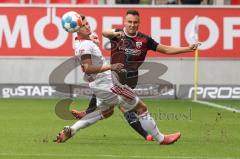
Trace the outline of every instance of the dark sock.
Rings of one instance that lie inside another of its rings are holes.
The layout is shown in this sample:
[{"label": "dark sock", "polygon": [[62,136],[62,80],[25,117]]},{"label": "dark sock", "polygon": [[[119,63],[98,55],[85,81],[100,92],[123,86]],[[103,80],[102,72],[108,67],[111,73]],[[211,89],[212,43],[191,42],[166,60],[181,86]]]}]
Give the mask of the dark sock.
[{"label": "dark sock", "polygon": [[86,108],[86,112],[87,114],[92,112],[96,110],[97,106],[96,95],[93,94],[91,100],[87,109]]},{"label": "dark sock", "polygon": [[141,124],[138,119],[135,113],[133,112],[125,112],[124,115],[125,118],[128,122],[131,127],[139,134],[145,139],[147,138],[145,137],[149,134],[142,128]]}]

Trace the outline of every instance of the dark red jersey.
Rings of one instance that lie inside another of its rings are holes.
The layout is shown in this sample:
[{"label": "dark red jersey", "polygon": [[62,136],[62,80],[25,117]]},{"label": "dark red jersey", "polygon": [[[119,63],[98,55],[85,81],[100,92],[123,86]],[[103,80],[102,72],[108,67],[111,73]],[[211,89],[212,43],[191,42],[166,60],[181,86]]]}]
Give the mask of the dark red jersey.
[{"label": "dark red jersey", "polygon": [[[151,50],[156,51],[156,46],[157,48],[158,43],[150,37],[140,32],[138,32],[135,37],[130,37],[125,34],[125,36],[121,38],[113,38],[110,40],[111,44],[111,62],[112,64],[117,63],[122,63],[124,64],[126,69],[129,70],[138,70],[138,68],[144,61],[148,50]],[[120,31],[124,32],[123,29],[116,29],[115,32],[120,32]]]},{"label": "dark red jersey", "polygon": [[[125,80],[129,80],[129,78],[138,76],[138,69],[144,61],[148,50],[151,50],[156,51],[156,50],[158,43],[150,37],[140,32],[139,32],[134,36],[129,36],[125,34],[125,36],[121,38],[114,38],[110,39],[111,45],[111,64],[118,63],[123,63],[125,68],[127,71],[127,73],[125,73],[125,77],[119,77],[123,79],[119,81],[122,83],[126,83]],[[115,29],[116,32],[124,32],[124,30],[122,29]]]}]

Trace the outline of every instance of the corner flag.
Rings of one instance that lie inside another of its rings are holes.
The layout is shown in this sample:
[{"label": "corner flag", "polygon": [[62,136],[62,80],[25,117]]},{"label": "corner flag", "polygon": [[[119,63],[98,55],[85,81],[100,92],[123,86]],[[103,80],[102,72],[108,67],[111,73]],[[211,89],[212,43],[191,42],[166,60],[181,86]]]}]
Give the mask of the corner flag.
[{"label": "corner flag", "polygon": [[[198,16],[195,16],[192,23],[191,30],[189,35],[189,39],[191,44],[197,43],[199,42],[198,37],[199,31]],[[194,74],[194,101],[198,100],[197,99],[197,95],[198,81],[198,47],[195,51],[195,59]]]},{"label": "corner flag", "polygon": [[199,18],[198,16],[195,16],[192,22],[191,28],[189,36],[189,39],[191,44],[198,43],[199,41],[198,37],[199,29],[198,17]]}]

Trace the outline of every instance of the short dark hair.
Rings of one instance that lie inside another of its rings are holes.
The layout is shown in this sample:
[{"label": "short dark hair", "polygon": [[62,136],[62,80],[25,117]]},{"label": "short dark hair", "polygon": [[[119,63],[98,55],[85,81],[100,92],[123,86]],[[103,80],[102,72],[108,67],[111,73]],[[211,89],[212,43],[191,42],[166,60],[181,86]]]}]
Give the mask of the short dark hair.
[{"label": "short dark hair", "polygon": [[131,15],[135,15],[139,16],[139,12],[136,10],[128,10],[126,13],[126,15],[131,14]]},{"label": "short dark hair", "polygon": [[81,19],[84,20],[85,18],[85,16],[83,15],[81,15]]}]

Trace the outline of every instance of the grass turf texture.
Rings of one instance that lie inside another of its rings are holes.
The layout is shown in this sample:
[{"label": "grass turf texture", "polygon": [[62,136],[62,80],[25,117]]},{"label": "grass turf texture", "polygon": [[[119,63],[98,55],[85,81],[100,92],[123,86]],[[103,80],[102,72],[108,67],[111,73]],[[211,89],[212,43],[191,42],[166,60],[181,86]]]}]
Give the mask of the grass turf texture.
[{"label": "grass turf texture", "polygon": [[[160,146],[153,142],[148,142],[144,140],[128,126],[128,125],[117,108],[114,114],[111,118],[100,122],[86,129],[81,130],[71,139],[67,143],[61,144],[52,143],[52,141],[60,130],[66,125],[72,124],[74,120],[62,120],[55,115],[55,105],[58,100],[45,100],[1,99],[0,102],[0,148],[0,158],[12,159],[27,158],[45,159],[56,158],[60,159],[82,158],[86,159],[97,158],[154,158],[199,159],[231,159],[239,158],[240,150],[240,114],[223,110],[208,107],[200,104],[185,100],[145,100],[146,104],[149,106],[149,110],[155,118],[158,125],[162,132],[169,133],[177,131],[181,131],[182,137],[178,142],[172,145]],[[84,109],[89,102],[86,100],[75,100],[72,104],[71,108]],[[217,101],[218,104],[226,104],[231,105],[231,101]],[[240,101],[233,101],[235,108]]]}]

